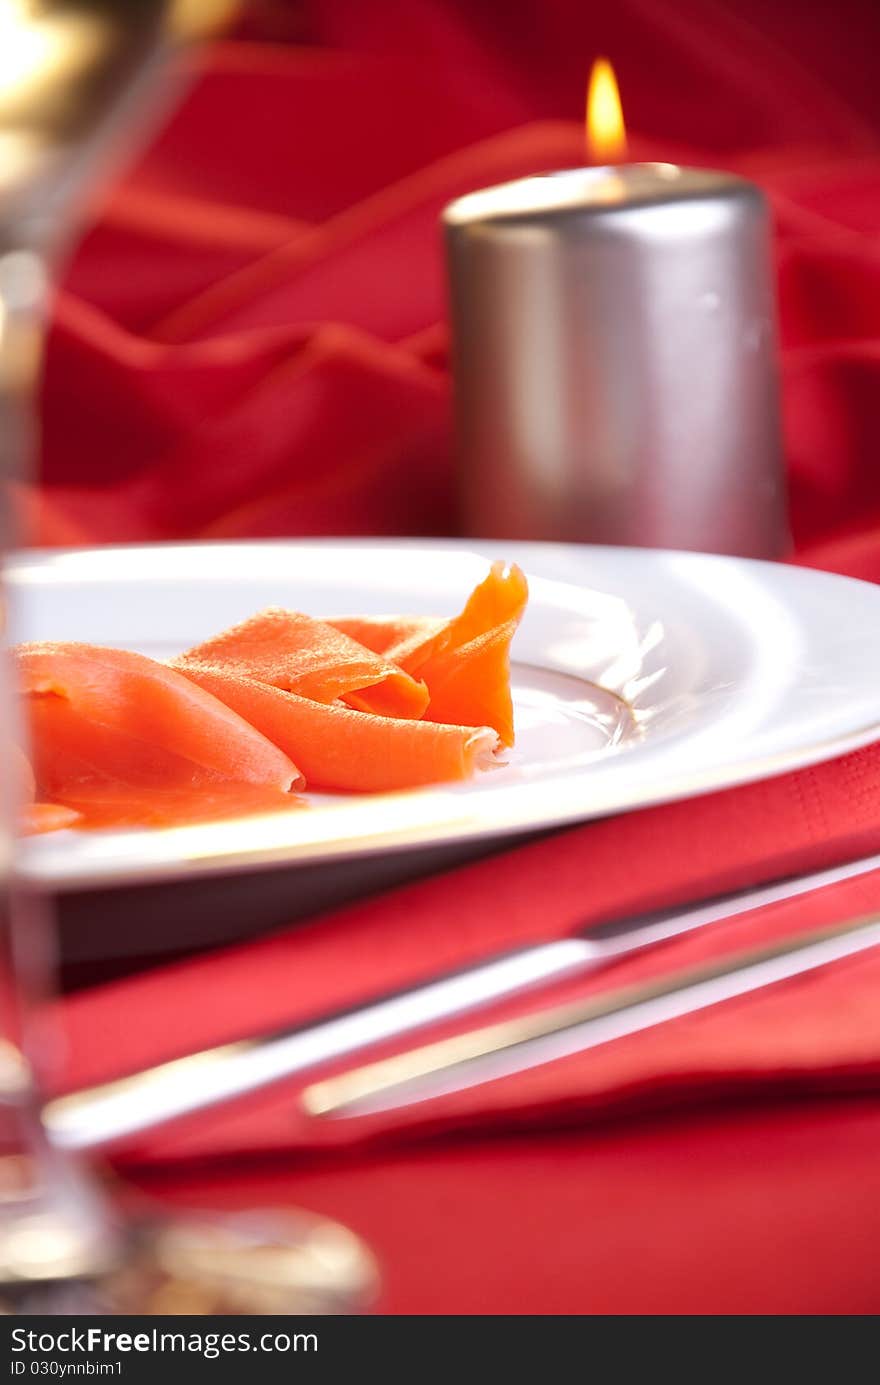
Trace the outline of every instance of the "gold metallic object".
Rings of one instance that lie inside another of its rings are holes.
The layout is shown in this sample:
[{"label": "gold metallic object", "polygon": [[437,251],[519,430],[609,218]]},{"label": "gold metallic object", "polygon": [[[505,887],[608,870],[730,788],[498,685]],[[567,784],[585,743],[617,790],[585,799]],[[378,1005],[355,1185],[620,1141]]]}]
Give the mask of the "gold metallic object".
[{"label": "gold metallic object", "polygon": [[317,1315],[361,1313],[371,1306],[377,1294],[379,1279],[376,1263],[359,1238],[339,1223],[303,1211],[273,1211],[192,1215],[170,1222],[146,1223],[136,1237],[124,1269],[108,1277],[100,1289],[116,1313],[131,1311],[148,1314]]}]

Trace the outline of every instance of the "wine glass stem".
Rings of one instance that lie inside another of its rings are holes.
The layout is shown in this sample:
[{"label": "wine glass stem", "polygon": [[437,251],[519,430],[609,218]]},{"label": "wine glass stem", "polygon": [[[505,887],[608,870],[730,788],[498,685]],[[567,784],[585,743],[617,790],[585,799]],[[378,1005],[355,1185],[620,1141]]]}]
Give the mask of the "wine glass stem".
[{"label": "wine glass stem", "polygon": [[0,248],[0,1293],[20,1292],[36,1285],[90,1278],[108,1267],[116,1251],[111,1221],[96,1187],[81,1165],[51,1147],[40,1120],[39,1084],[35,1072],[40,1060],[39,1017],[51,984],[48,902],[16,889],[12,872],[22,774],[16,747],[24,744],[10,662],[5,646],[6,594],[2,579],[4,556],[17,540],[17,521],[34,451],[34,400],[42,347],[45,273],[41,258],[29,249]]}]

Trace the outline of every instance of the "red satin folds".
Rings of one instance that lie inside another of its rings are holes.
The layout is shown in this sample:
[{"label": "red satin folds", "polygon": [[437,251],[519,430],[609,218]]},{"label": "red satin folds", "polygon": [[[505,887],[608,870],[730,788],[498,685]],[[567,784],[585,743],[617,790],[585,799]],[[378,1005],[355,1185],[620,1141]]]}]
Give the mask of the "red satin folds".
[{"label": "red satin folds", "polygon": [[634,156],[732,167],[761,183],[774,208],[782,337],[786,445],[798,558],[868,578],[880,577],[880,470],[880,118],[866,54],[880,42],[877,8],[855,0],[833,7],[675,0],[664,6],[637,0],[606,6],[569,0],[525,0],[515,6],[447,0],[320,0],[299,4],[259,4],[238,36],[209,50],[189,96],[147,153],[106,198],[66,272],[55,306],[43,397],[42,489],[19,493],[32,537],[49,544],[177,538],[341,534],[435,534],[455,531],[444,287],[437,213],[455,195],[521,174],[581,163],[583,89],[591,57],[607,51],[618,69]]}]

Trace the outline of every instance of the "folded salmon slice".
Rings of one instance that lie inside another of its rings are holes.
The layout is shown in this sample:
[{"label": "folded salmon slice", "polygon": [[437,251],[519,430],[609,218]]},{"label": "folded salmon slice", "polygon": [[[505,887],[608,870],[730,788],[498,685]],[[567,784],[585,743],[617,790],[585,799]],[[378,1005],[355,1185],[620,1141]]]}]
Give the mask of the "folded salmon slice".
[{"label": "folded salmon slice", "polygon": [[337,791],[388,791],[463,779],[492,762],[500,744],[513,743],[513,715],[509,687],[509,647],[527,599],[527,582],[519,569],[496,562],[456,618],[350,617],[324,623],[294,612],[270,608],[165,664],[125,651],[72,643],[23,645],[16,652],[34,749],[33,776],[23,755],[21,765],[26,831],[52,830],[75,822],[78,826],[165,825],[208,820],[293,806],[290,790],[305,785]]},{"label": "folded salmon slice", "polygon": [[420,644],[439,633],[449,625],[449,619],[441,617],[389,615],[385,616],[356,616],[328,618],[327,624],[378,655],[388,655],[392,649],[407,649],[410,644]]},{"label": "folded salmon slice", "polygon": [[175,665],[190,679],[238,713],[297,761],[310,787],[344,791],[388,791],[468,778],[475,769],[491,764],[499,739],[493,730],[377,716],[337,704],[321,704],[222,667],[189,659]]},{"label": "folded salmon slice", "polygon": [[18,801],[25,804],[33,802],[36,791],[36,784],[33,770],[28,759],[19,746],[13,744],[11,748],[12,768],[13,781]]},{"label": "folded salmon slice", "polygon": [[271,786],[222,781],[185,788],[164,787],[136,788],[125,785],[92,784],[74,788],[65,793],[66,805],[36,804],[31,808],[42,810],[32,820],[31,833],[73,826],[80,830],[96,830],[104,828],[163,828],[201,824],[261,814],[272,814],[305,807],[304,800]]},{"label": "folded salmon slice", "polygon": [[298,612],[271,607],[191,649],[173,662],[181,671],[188,663],[206,663],[324,704],[343,699],[350,707],[382,715],[413,719],[421,717],[428,704],[428,691],[425,685],[387,659],[364,647],[336,628]]},{"label": "folded salmon slice", "polygon": [[14,651],[29,727],[38,797],[83,814],[92,826],[96,813],[102,825],[155,821],[164,797],[169,806],[163,821],[198,820],[205,815],[217,816],[217,804],[223,799],[226,817],[238,814],[243,802],[259,804],[259,810],[292,805],[290,790],[302,786],[303,776],[287,755],[228,706],[165,665],[131,652],[74,643],[21,644]]},{"label": "folded salmon slice", "polygon": [[59,804],[35,802],[36,782],[30,763],[20,747],[12,745],[12,772],[18,782],[18,823],[20,832],[26,836],[59,830],[74,825],[80,816],[77,812]]},{"label": "folded salmon slice", "polygon": [[77,810],[61,804],[38,802],[34,802],[24,806],[20,811],[19,828],[23,835],[36,835],[60,830],[80,825],[82,816]]},{"label": "folded salmon slice", "polygon": [[430,698],[425,720],[494,728],[505,747],[514,744],[513,706],[510,691],[510,644],[528,601],[528,582],[518,566],[495,562],[485,580],[476,587],[460,614],[448,621],[430,617],[336,618],[328,623],[387,658],[427,684]]}]

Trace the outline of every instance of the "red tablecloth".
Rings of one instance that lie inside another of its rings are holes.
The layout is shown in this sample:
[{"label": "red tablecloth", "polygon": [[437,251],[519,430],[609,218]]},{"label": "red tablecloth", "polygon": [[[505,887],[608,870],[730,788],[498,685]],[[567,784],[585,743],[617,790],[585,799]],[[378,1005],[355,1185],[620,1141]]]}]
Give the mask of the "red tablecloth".
[{"label": "red tablecloth", "polygon": [[[633,0],[605,7],[562,0],[503,5],[432,0],[315,0],[308,5],[261,4],[240,39],[217,48],[182,110],[108,202],[71,265],[57,304],[46,378],[43,490],[21,497],[44,542],[324,533],[440,533],[454,530],[443,292],[436,212],[455,193],[532,170],[580,161],[582,88],[590,58],[605,50],[617,64],[637,155],[733,166],[763,183],[776,214],[787,452],[799,560],[880,579],[880,248],[880,132],[872,60],[880,34],[876,7],[848,0],[831,7]],[[661,1116],[610,1110],[585,1127],[565,1101],[544,1109],[541,1128],[517,1131],[509,1118],[484,1137],[454,1122],[441,1139],[298,1153],[257,1136],[247,1161],[239,1128],[225,1164],[220,1149],[177,1149],[174,1161],[127,1169],[154,1192],[179,1202],[296,1200],[340,1215],[368,1236],[385,1262],[388,1312],[875,1312],[880,1104],[872,1095],[871,1025],[859,1031],[858,1072],[826,1073],[808,1101],[800,1083],[753,1086],[749,1104],[706,1105]],[[841,825],[860,822],[849,845],[867,845],[877,779],[871,758],[843,783],[850,798],[834,812],[818,791],[802,853],[812,860]],[[861,1092],[843,1097],[838,1079],[850,1074]],[[82,1073],[88,1070],[89,1039],[79,1049]]]},{"label": "red tablecloth", "polygon": [[493,1139],[454,1141],[331,1160],[281,1158],[239,1168],[198,1165],[135,1179],[145,1192],[177,1207],[301,1205],[343,1219],[367,1239],[380,1259],[385,1287],[378,1311],[397,1314],[877,1314],[876,1252],[880,1195],[880,1099],[760,1103],[607,1124],[599,1130],[550,1129]]}]

